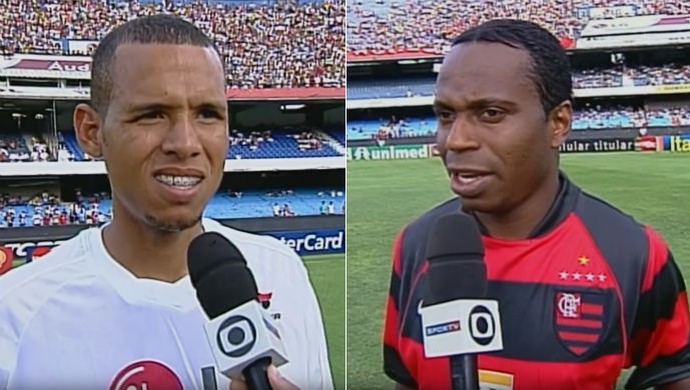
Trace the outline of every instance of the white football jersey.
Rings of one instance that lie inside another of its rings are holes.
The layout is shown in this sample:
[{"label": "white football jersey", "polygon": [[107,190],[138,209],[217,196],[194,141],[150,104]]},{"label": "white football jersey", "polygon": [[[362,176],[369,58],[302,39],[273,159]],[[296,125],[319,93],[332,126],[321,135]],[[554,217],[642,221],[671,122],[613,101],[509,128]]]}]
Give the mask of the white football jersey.
[{"label": "white football jersey", "polygon": [[[204,332],[204,323],[208,321],[198,301],[188,276],[174,283],[136,277],[110,257],[103,244],[101,228],[90,228],[58,246],[40,260],[20,267],[0,277],[0,389],[65,389],[154,390],[205,389],[201,370],[214,372],[219,389],[228,390],[230,381],[215,370],[212,352]],[[251,234],[228,228],[213,220],[203,219],[204,230],[222,233],[242,252],[255,278],[263,306],[276,320],[289,362],[278,369],[284,377],[303,389],[329,389],[333,387],[321,314],[305,268],[299,256],[275,238]]]}]

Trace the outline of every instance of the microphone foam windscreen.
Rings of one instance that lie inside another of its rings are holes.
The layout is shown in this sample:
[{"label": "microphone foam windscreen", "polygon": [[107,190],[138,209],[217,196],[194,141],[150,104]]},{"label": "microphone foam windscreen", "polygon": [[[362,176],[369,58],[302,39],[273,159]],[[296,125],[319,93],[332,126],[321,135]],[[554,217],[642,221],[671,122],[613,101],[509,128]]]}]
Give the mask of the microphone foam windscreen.
[{"label": "microphone foam windscreen", "polygon": [[257,298],[258,292],[253,275],[239,249],[223,236],[214,232],[208,232],[196,237],[190,244],[187,257],[190,278],[202,307],[208,316],[212,319],[249,301]]},{"label": "microphone foam windscreen", "polygon": [[234,245],[222,235],[216,232],[206,232],[199,235],[192,240],[187,250],[188,268],[191,281],[195,288],[202,276],[207,274],[211,269],[228,262],[247,264],[246,261],[236,246]]},{"label": "microphone foam windscreen", "polygon": [[456,213],[441,217],[434,223],[427,247],[427,259],[430,265],[427,271],[429,290],[429,295],[425,303],[434,304],[461,299],[480,299],[486,296],[487,283],[486,266],[484,259],[484,249],[478,225],[470,215]]}]

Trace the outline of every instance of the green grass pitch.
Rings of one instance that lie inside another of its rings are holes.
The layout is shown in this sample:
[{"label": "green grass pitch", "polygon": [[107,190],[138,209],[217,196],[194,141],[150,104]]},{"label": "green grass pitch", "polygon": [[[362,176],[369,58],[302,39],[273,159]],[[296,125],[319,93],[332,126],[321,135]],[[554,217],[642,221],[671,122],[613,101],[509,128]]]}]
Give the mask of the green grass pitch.
[{"label": "green grass pitch", "polygon": [[325,329],[329,353],[330,362],[335,389],[340,390],[345,390],[345,254],[329,254],[328,255],[308,256],[303,257],[305,264],[307,268],[321,308]]},{"label": "green grass pitch", "polygon": [[[347,339],[348,389],[393,389],[393,384],[382,372],[381,328],[384,304],[388,289],[391,245],[395,234],[402,226],[432,206],[451,196],[440,159],[422,160],[372,161],[348,161],[347,178],[348,203],[347,208],[347,296]],[[587,191],[604,199],[643,222],[651,224],[661,233],[669,244],[684,274],[687,283],[690,279],[690,160],[690,154],[652,153],[607,153],[603,154],[568,154],[561,157],[562,167],[571,179]],[[618,388],[622,389],[623,374]]]}]

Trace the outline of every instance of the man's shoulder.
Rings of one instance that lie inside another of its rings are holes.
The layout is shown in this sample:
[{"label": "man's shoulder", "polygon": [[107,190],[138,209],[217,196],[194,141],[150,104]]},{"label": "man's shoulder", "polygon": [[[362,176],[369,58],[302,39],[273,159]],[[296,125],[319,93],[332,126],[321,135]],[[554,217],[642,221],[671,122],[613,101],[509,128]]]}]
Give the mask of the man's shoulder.
[{"label": "man's shoulder", "polygon": [[313,290],[307,270],[301,258],[289,247],[275,237],[246,232],[223,225],[216,221],[204,219],[204,230],[220,233],[236,246],[242,254],[255,279],[259,291],[273,296],[271,300],[274,309],[281,307],[287,311],[293,312],[292,316],[296,319],[309,315],[310,311],[305,309],[310,303],[304,300],[307,295],[311,295]]},{"label": "man's shoulder", "polygon": [[276,238],[272,236],[253,233],[240,230],[224,225],[217,221],[209,219],[204,219],[204,227],[206,231],[213,231],[221,234],[236,246],[245,257],[250,264],[263,259],[270,260],[273,264],[277,261],[299,264],[303,264],[299,257],[293,250]]},{"label": "man's shoulder", "polygon": [[[583,191],[574,208],[574,214],[587,231],[587,235],[591,239],[614,273],[623,290],[637,291],[640,282],[646,274],[657,265],[665,263],[668,249],[660,234],[652,227],[638,220],[631,215],[599,197]],[[658,258],[662,254],[664,258]]]},{"label": "man's shoulder", "polygon": [[0,277],[0,317],[17,329],[21,329],[43,305],[47,301],[72,280],[77,280],[89,275],[91,271],[87,263],[88,256],[86,248],[85,235],[91,233],[83,231],[76,236],[63,242],[41,258],[12,270]]},{"label": "man's shoulder", "polygon": [[596,194],[581,189],[574,211],[577,216],[588,217],[602,225],[609,225],[613,224],[626,227],[632,230],[642,230],[646,227],[634,217]]},{"label": "man's shoulder", "polygon": [[[583,224],[597,243],[604,251],[616,249],[620,251],[624,249],[629,253],[647,254],[651,235],[656,236],[657,234],[652,227],[638,220],[631,215],[596,195],[582,190],[574,209],[574,213]],[[620,246],[623,241],[626,245]]]},{"label": "man's shoulder", "polygon": [[69,279],[83,274],[88,268],[83,264],[87,258],[88,251],[86,237],[91,231],[81,231],[78,235],[67,240],[52,248],[49,253],[30,263],[19,266],[0,277],[0,303],[16,290],[48,290],[55,285],[63,284]]}]

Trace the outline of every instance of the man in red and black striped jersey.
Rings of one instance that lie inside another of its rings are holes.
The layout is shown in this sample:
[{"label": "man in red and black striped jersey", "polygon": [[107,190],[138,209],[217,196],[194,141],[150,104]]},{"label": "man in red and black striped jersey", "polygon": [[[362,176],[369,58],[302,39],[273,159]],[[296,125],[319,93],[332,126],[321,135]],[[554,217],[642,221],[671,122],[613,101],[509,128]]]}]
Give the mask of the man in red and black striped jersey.
[{"label": "man in red and black striped jersey", "polygon": [[608,204],[582,191],[559,170],[558,148],[568,137],[572,119],[570,62],[557,39],[537,25],[524,21],[496,20],[468,30],[455,41],[438,75],[434,108],[438,121],[438,147],[450,177],[451,189],[459,196],[435,207],[402,229],[394,243],[392,276],[384,328],[384,365],[386,374],[398,383],[398,388],[450,389],[449,358],[425,358],[422,342],[421,321],[417,311],[427,287],[425,255],[429,232],[437,217],[462,210],[474,216],[482,230],[489,284],[487,299],[499,300],[504,350],[479,356],[480,381],[484,389],[545,390],[612,390],[623,368],[636,367],[626,384],[628,389],[690,390],[690,318],[684,282],[670,251],[658,233]]}]

